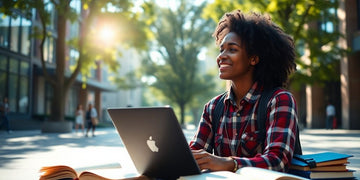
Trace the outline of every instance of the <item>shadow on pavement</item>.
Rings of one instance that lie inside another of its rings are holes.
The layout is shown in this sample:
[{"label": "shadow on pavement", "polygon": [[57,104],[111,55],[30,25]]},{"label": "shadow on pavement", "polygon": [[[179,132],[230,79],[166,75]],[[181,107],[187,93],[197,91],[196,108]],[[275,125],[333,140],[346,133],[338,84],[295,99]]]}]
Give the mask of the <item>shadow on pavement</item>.
[{"label": "shadow on pavement", "polygon": [[84,137],[84,135],[80,133],[42,133],[39,131],[16,131],[10,134],[5,133],[7,132],[0,131],[0,168],[5,166],[12,161],[22,159],[29,155],[33,153],[39,153],[51,151],[55,148],[62,147],[66,146],[72,148],[82,148],[98,146],[113,147],[123,147],[123,145],[120,138],[117,134],[116,129],[108,128],[104,129],[100,128],[95,132],[96,136],[91,138],[91,132],[89,137]]}]

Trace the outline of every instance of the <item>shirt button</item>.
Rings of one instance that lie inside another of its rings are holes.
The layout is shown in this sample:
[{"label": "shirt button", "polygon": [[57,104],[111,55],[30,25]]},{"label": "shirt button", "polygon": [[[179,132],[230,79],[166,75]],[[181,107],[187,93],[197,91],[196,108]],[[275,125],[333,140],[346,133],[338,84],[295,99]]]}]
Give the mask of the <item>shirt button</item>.
[{"label": "shirt button", "polygon": [[235,115],[238,117],[240,117],[240,113],[239,112]]}]

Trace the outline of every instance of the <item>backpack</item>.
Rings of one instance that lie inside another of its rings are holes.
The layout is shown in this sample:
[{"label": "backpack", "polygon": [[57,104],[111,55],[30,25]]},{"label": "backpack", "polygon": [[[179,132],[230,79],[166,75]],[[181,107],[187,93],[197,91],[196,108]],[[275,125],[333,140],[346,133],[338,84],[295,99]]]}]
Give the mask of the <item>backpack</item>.
[{"label": "backpack", "polygon": [[[257,122],[259,133],[258,143],[261,143],[263,147],[264,145],[263,141],[264,142],[266,135],[266,129],[265,125],[267,116],[266,115],[267,109],[267,105],[271,97],[279,88],[273,88],[275,89],[265,90],[263,91],[260,98],[257,113]],[[224,111],[223,112],[224,106],[224,100],[226,96],[227,92],[223,93],[218,101],[215,106],[212,121],[212,131],[215,133],[217,129],[220,119],[223,115]],[[297,155],[302,155],[302,150],[299,137],[299,129],[297,125],[296,129],[297,133],[296,134],[295,146],[294,151],[294,156]],[[214,136],[211,145],[214,149],[215,142],[214,144]]]}]

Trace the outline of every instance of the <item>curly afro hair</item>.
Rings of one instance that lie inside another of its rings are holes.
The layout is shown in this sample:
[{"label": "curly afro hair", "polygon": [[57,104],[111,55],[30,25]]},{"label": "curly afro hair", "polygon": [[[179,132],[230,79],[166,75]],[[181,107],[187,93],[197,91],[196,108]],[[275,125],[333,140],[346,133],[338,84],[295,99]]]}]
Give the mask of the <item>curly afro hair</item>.
[{"label": "curly afro hair", "polygon": [[240,10],[236,10],[229,13],[226,13],[220,20],[213,35],[218,46],[228,32],[234,32],[240,37],[241,41],[244,46],[248,56],[259,56],[259,63],[255,66],[254,75],[254,80],[266,89],[276,87],[286,87],[289,75],[296,70],[294,41],[289,35],[285,34],[283,30],[277,25],[272,22],[270,17],[262,15],[252,12],[248,14],[243,14]]}]

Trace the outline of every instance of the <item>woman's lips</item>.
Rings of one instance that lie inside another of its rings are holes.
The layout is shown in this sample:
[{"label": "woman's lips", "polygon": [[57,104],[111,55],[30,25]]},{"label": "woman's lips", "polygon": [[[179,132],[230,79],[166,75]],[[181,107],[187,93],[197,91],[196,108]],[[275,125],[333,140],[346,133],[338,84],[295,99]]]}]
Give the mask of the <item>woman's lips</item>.
[{"label": "woman's lips", "polygon": [[227,69],[231,67],[229,64],[220,64],[219,67],[220,72],[221,71]]}]

